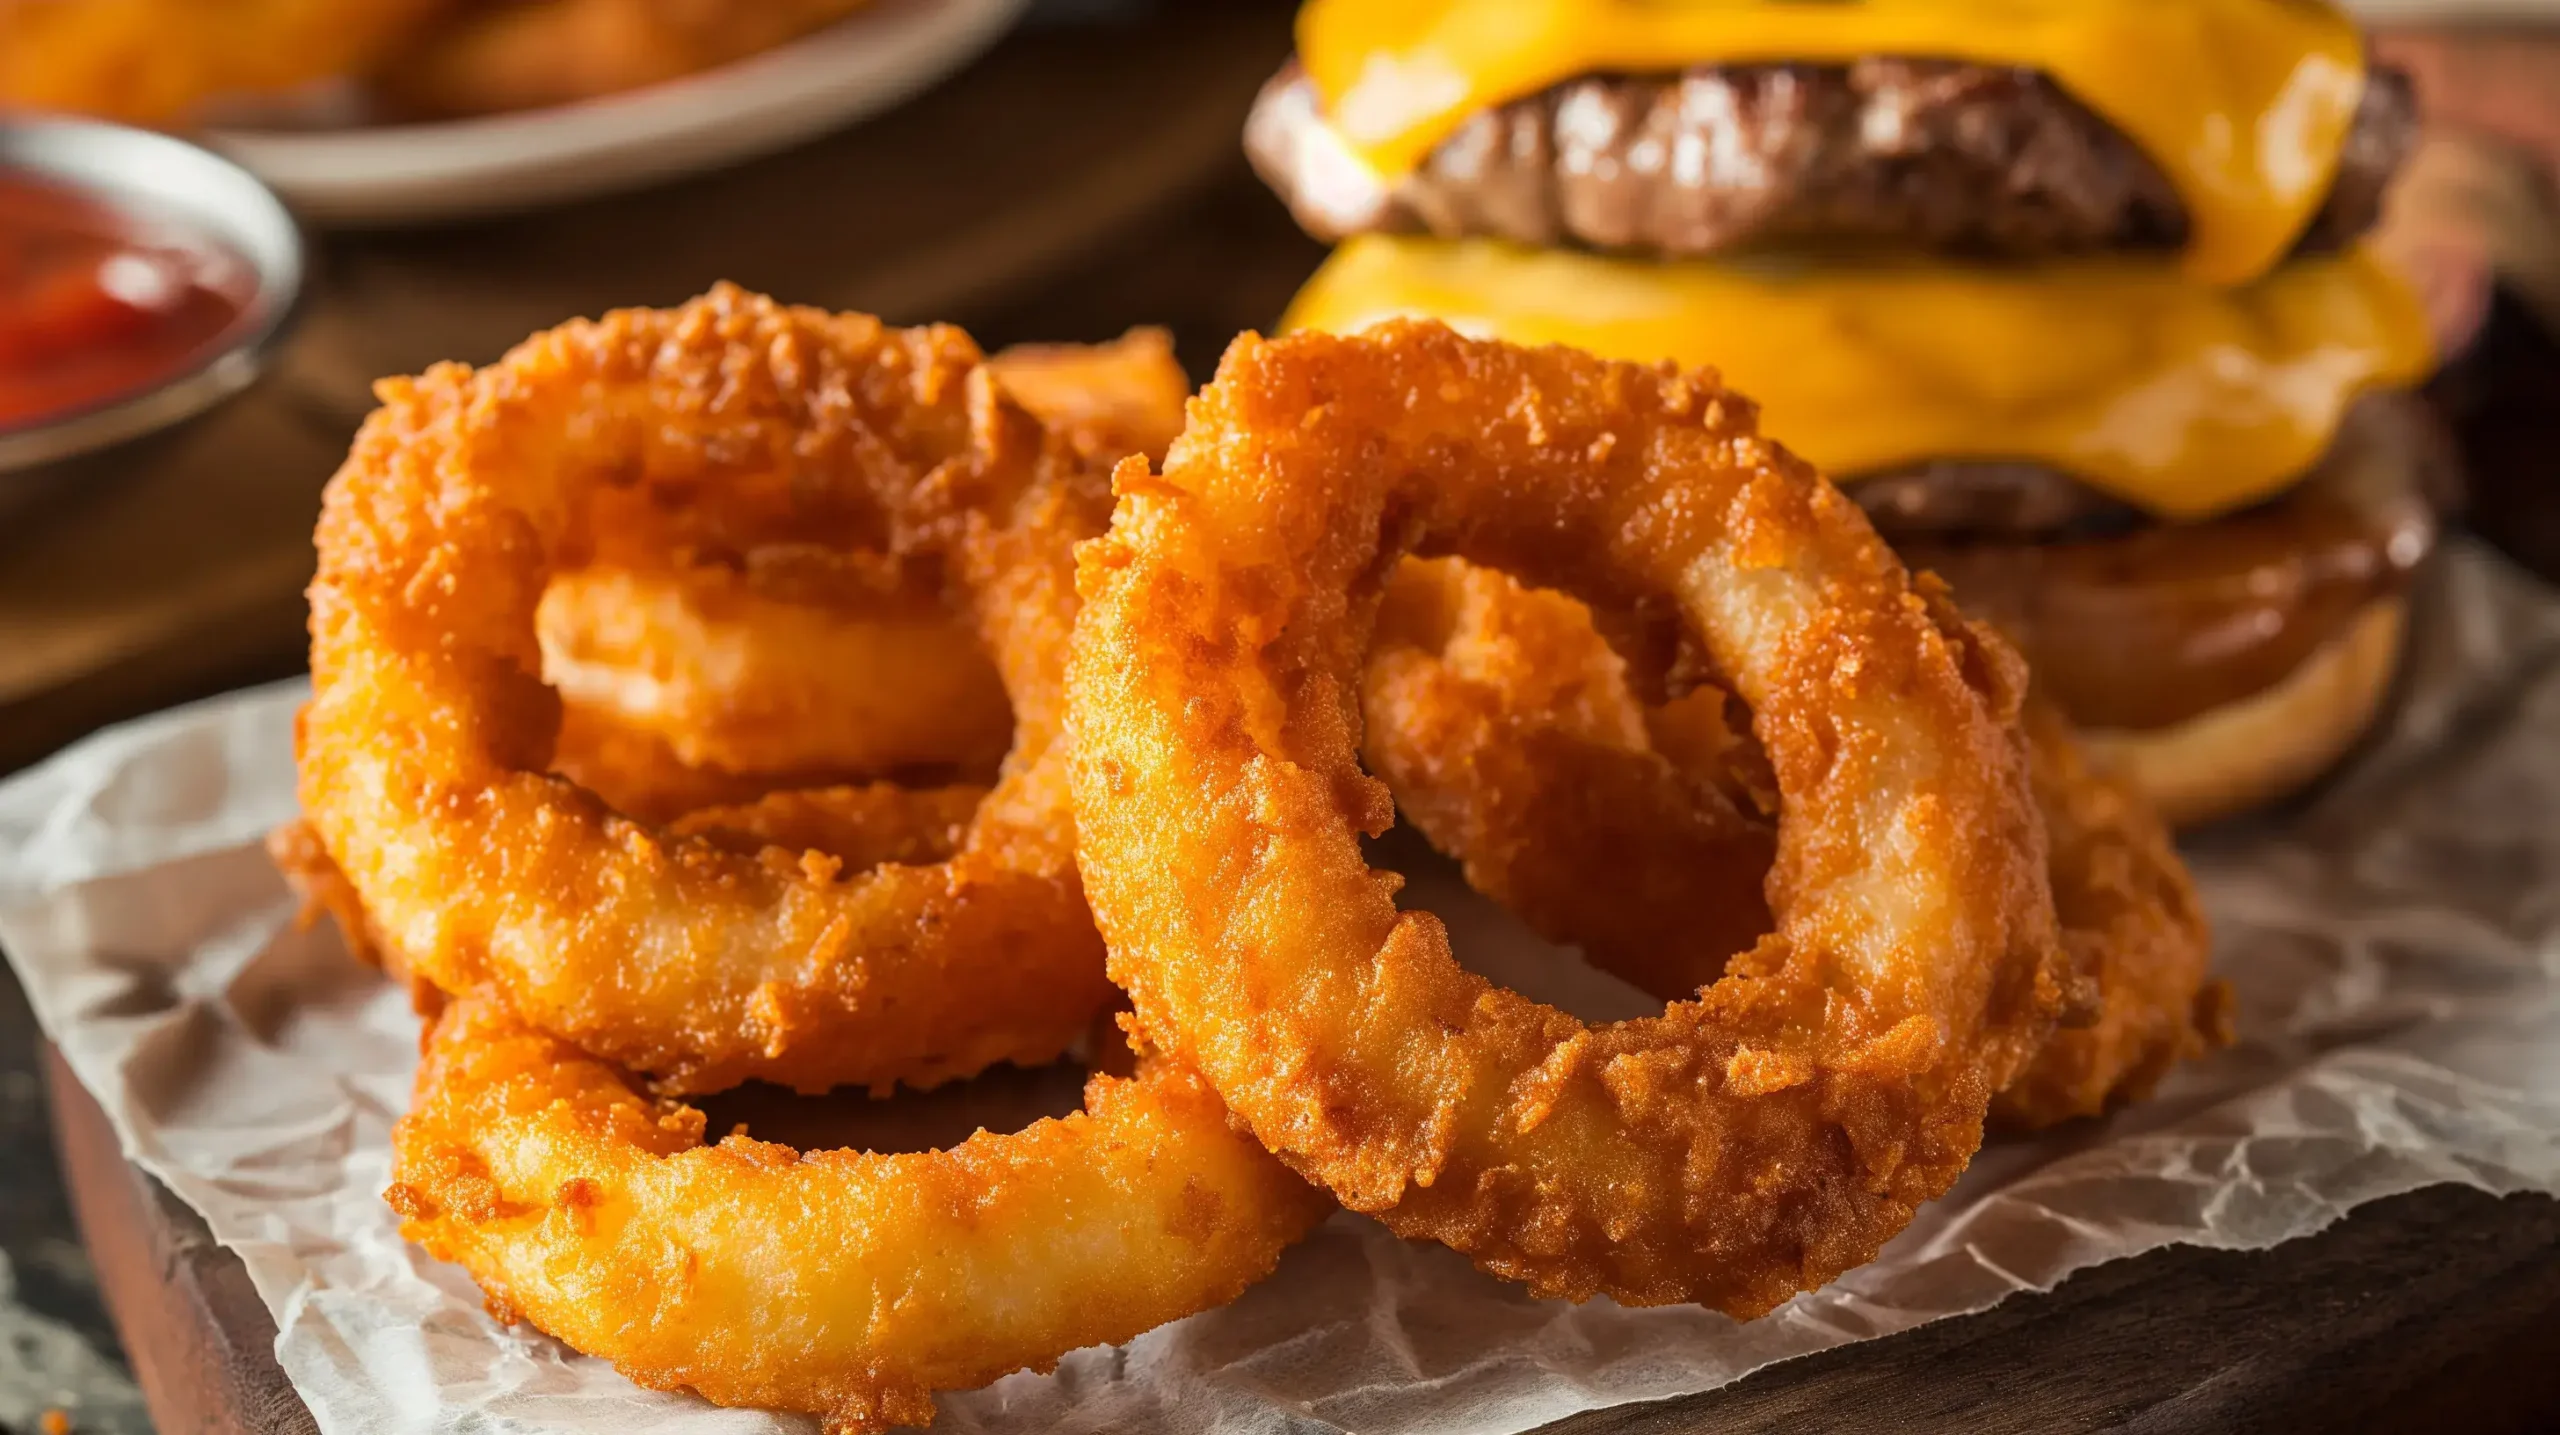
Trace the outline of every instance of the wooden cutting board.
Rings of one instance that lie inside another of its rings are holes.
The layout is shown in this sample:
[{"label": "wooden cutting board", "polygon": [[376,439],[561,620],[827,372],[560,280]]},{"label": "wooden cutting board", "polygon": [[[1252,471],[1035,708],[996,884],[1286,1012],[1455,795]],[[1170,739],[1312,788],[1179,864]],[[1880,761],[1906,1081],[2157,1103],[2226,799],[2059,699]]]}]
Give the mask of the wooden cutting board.
[{"label": "wooden cutting board", "polygon": [[[413,233],[319,236],[311,303],[274,376],[249,396],[105,484],[0,517],[0,772],[11,769],[107,720],[300,667],[302,605],[318,493],[367,408],[372,380],[444,359],[487,361],[538,328],[615,306],[677,302],[726,277],[798,302],[971,324],[991,346],[1023,337],[1104,339],[1137,322],[1176,320],[1207,354],[1238,328],[1267,323],[1320,252],[1288,231],[1275,202],[1253,193],[1261,232],[1282,238],[1242,257],[1262,278],[1212,286],[1214,227],[1181,226],[1189,255],[1157,259],[1146,239],[1211,193],[1248,194],[1237,138],[1253,94],[1289,50],[1287,4],[1191,5],[1162,0],[1111,22],[1027,26],[940,88],[859,128],[712,176],[518,218]],[[1132,281],[1142,281],[1158,302],[1133,302]]]},{"label": "wooden cutting board", "polygon": [[[1600,1411],[1551,1426],[1542,1435],[1657,1435],[1677,1431],[1827,1431],[1837,1435],[1893,1435],[1922,1430],[1997,1435],[2096,1430],[2165,1432],[2460,1430],[2470,1435],[2552,1430],[2560,1408],[2560,1203],[2539,1197],[2494,1198],[2467,1188],[2435,1188],[2371,1204],[2323,1233],[2251,1255],[2178,1247],[2085,1270],[2048,1295],[2016,1297],[1989,1311],[1779,1365],[1706,1396]],[[66,1177],[104,1292],[164,1435],[317,1435],[272,1357],[275,1328],[237,1257],[219,1246],[193,1210],[124,1161],[104,1116],[57,1055],[46,1069]]]}]

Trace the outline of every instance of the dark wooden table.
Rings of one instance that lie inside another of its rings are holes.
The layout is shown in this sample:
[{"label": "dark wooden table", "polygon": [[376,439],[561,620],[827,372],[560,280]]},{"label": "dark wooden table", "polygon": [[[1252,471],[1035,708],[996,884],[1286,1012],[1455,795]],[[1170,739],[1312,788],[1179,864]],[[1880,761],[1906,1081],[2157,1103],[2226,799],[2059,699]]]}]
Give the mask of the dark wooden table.
[{"label": "dark wooden table", "polygon": [[[1051,28],[1021,34],[952,84],[859,131],[709,179],[549,215],[433,233],[327,241],[320,300],[282,375],[189,448],[115,492],[83,496],[0,532],[0,648],[0,772],[103,722],[297,669],[308,528],[318,488],[361,413],[366,378],[440,357],[480,359],[559,316],[619,302],[666,302],[727,276],[800,300],[966,323],[987,343],[1108,337],[1135,323],[1169,324],[1196,376],[1237,329],[1267,325],[1321,255],[1241,167],[1233,139],[1252,85],[1286,49],[1287,5],[1163,6],[1131,29]],[[2049,1295],[1777,1367],[1714,1395],[1567,1421],[1565,1431],[2560,1429],[2560,1203],[2440,1188],[2373,1204],[2318,1236],[2255,1255],[2175,1249],[2086,1271]],[[0,1234],[22,1304],[106,1353],[122,1350],[166,1433],[311,1430],[269,1354],[273,1329],[240,1268],[184,1206],[124,1163],[95,1104],[44,1052],[12,979],[0,974]],[[2547,464],[2560,355],[2512,317],[2493,336],[2494,370],[2463,375],[2453,395],[2495,465],[2500,503],[2549,515]],[[118,1435],[144,1426],[109,1400],[75,1414],[81,1429]],[[1027,113],[1048,136],[1030,152],[995,138]],[[2549,521],[2487,525],[2539,539]]]}]

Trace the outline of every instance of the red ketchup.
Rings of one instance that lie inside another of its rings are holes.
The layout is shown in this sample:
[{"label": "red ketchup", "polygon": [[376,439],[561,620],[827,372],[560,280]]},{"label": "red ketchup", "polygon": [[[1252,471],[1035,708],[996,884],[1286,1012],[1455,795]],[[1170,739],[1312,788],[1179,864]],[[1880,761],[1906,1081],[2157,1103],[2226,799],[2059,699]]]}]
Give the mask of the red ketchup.
[{"label": "red ketchup", "polygon": [[243,317],[256,290],[250,265],[209,238],[138,216],[80,192],[30,175],[0,171],[0,432],[126,396],[177,376],[208,356]]}]

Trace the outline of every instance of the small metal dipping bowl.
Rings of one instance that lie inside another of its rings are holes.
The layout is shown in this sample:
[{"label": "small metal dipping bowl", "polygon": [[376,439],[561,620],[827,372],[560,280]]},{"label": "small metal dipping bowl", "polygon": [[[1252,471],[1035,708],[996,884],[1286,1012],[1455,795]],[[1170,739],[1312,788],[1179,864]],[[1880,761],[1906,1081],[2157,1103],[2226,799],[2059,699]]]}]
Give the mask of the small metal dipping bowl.
[{"label": "small metal dipping bowl", "polygon": [[73,189],[139,218],[178,225],[230,250],[251,269],[256,287],[240,320],[196,361],[155,385],[26,423],[0,426],[0,513],[83,478],[102,479],[137,456],[140,446],[169,435],[246,390],[266,368],[296,308],[304,284],[305,252],[301,233],[282,201],[251,174],[217,154],[165,135],[80,118],[0,117],[0,174],[18,174]]}]

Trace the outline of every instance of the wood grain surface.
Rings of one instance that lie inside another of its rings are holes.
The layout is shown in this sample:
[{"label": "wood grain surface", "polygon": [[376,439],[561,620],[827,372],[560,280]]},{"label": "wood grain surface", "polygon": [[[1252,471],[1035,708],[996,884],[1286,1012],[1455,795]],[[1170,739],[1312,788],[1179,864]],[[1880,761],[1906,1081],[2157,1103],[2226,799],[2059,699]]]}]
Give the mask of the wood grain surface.
[{"label": "wood grain surface", "polygon": [[1551,1435],[1660,1435],[1674,1431],[1825,1431],[1845,1435],[1916,1431],[2031,1432],[2188,1432],[2551,1431],[2560,1412],[2560,1365],[2551,1360],[2560,1308],[2560,1203],[2537,1195],[2500,1199],[2472,1189],[2437,1187],[2373,1203],[2320,1234],[2256,1253],[2173,1248],[2084,1270],[2047,1295],[2015,1297],[1988,1312],[1791,1362],[1704,1396],[1594,1414],[1549,1427]]},{"label": "wood grain surface", "polygon": [[318,1427],[286,1381],[272,1354],[276,1328],[239,1258],[216,1243],[201,1218],[158,1183],[126,1162],[107,1118],[60,1057],[48,1047],[45,1072],[64,1175],[98,1279],[161,1435],[317,1435]]}]

